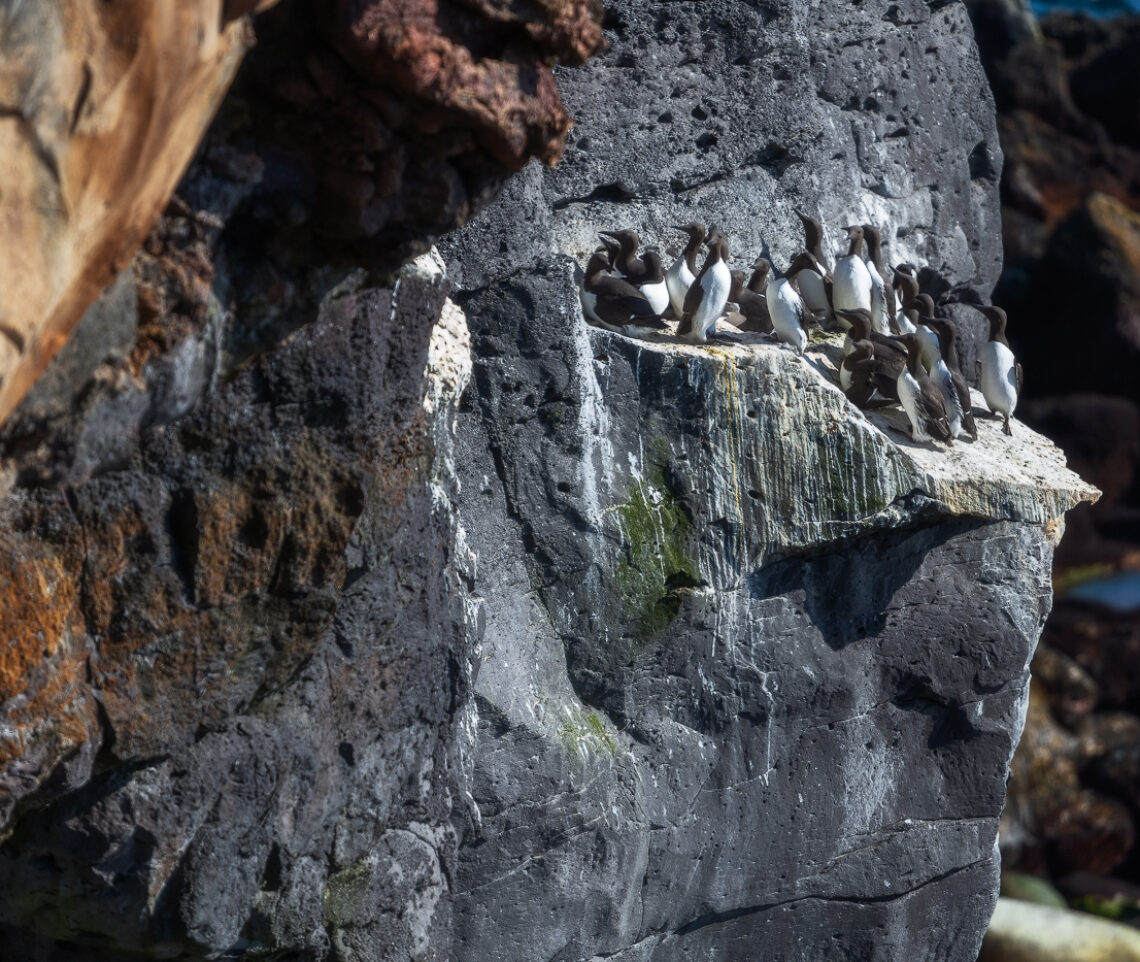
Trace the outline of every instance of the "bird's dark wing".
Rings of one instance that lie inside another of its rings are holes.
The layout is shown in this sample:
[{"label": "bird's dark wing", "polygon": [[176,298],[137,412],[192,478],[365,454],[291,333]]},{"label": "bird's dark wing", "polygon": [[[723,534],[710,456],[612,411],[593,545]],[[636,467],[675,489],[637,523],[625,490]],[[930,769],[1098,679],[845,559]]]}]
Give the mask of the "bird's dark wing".
[{"label": "bird's dark wing", "polygon": [[633,297],[645,300],[644,296],[636,286],[624,279],[611,276],[604,276],[586,289],[598,296],[625,297]]},{"label": "bird's dark wing", "polygon": [[594,310],[603,321],[614,326],[622,326],[633,323],[646,327],[656,327],[662,329],[666,327],[644,297],[639,294],[635,296],[618,294],[614,295],[597,295]]},{"label": "bird's dark wing", "polygon": [[691,315],[695,313],[700,303],[702,295],[702,289],[700,283],[700,278],[696,278],[690,286],[686,294],[683,304],[683,321],[687,318],[691,325]]},{"label": "bird's dark wing", "polygon": [[1023,384],[1023,371],[1021,363],[1015,363],[1016,385],[1019,398],[1021,396]]}]

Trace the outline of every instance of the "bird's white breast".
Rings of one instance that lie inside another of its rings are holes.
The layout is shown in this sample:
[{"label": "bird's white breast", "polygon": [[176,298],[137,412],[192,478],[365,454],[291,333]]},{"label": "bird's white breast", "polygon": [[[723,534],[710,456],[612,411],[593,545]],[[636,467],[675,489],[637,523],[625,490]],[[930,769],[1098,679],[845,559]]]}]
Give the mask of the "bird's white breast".
[{"label": "bird's white breast", "polygon": [[899,376],[896,383],[900,401],[909,418],[912,428],[912,437],[917,441],[929,440],[930,436],[922,422],[918,412],[917,399],[920,394],[920,388],[918,382],[908,370],[904,370]]},{"label": "bird's white breast", "polygon": [[833,274],[833,299],[836,310],[849,310],[858,309],[871,310],[871,276],[865,263],[857,256],[849,255],[838,259]]},{"label": "bird's white breast", "polygon": [[981,388],[987,403],[991,410],[1011,417],[1018,401],[1016,381],[1015,360],[1010,348],[998,341],[989,341],[978,351],[982,366]]},{"label": "bird's white breast", "polygon": [[640,289],[650,304],[655,313],[661,314],[669,307],[671,300],[666,281],[664,280],[655,284],[644,284]]},{"label": "bird's white breast", "polygon": [[701,301],[693,317],[694,330],[700,331],[702,336],[713,328],[717,319],[723,314],[731,287],[731,275],[724,261],[718,261],[703,276],[701,282],[703,291]]},{"label": "bird's white breast", "polygon": [[767,292],[769,311],[774,327],[780,339],[796,348],[801,354],[807,342],[807,335],[800,322],[799,317],[802,300],[791,283],[786,278],[776,278],[768,285]]},{"label": "bird's white breast", "polygon": [[830,311],[822,276],[813,270],[803,270],[798,275],[798,280],[801,296],[808,309],[813,312]]},{"label": "bird's white breast", "polygon": [[682,315],[685,297],[695,278],[683,254],[682,254],[669,269],[665,278],[668,293],[674,312],[679,319]]}]

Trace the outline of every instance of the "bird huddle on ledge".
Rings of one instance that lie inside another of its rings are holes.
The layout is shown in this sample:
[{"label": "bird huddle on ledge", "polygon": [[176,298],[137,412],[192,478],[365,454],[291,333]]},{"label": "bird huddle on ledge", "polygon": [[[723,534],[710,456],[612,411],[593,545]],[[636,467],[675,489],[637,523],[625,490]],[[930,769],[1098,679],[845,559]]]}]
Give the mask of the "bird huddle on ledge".
[{"label": "bird huddle on ledge", "polygon": [[[823,228],[818,220],[797,211],[804,226],[805,246],[781,272],[763,255],[755,260],[750,277],[728,268],[730,254],[725,233],[693,221],[675,228],[688,236],[686,247],[667,270],[656,250],[640,253],[640,238],[634,230],[602,231],[602,242],[588,262],[580,288],[581,303],[588,323],[637,338],[667,332],[688,343],[739,342],[737,335],[716,330],[719,321],[725,321],[733,330],[763,334],[801,354],[807,349],[810,328],[821,327],[846,331],[839,381],[847,397],[862,409],[901,403],[910,421],[913,440],[949,442],[964,435],[977,439],[970,390],[958,364],[957,328],[951,319],[940,315],[931,295],[920,292],[917,269],[910,263],[884,269],[879,228],[868,224],[847,227],[848,252],[829,267],[822,251]],[[1006,316],[1000,307],[970,304],[990,321],[989,339],[979,352],[977,377],[989,410],[1003,419],[1003,433],[1011,435],[1010,422],[1022,385],[1022,372],[1005,339]],[[696,263],[702,245],[708,250],[699,270]]]}]

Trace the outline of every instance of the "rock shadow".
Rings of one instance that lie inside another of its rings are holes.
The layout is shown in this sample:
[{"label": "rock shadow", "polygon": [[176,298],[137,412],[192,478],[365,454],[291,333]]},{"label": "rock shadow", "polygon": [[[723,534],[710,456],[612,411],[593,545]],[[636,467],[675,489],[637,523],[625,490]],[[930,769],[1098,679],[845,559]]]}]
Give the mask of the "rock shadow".
[{"label": "rock shadow", "polygon": [[749,578],[750,595],[756,600],[802,594],[804,608],[810,620],[833,650],[839,650],[857,640],[878,635],[885,626],[888,609],[896,592],[912,579],[929,552],[955,537],[985,524],[981,519],[947,520],[943,517],[907,528],[878,531],[829,545],[825,549],[779,560],[753,573]]}]

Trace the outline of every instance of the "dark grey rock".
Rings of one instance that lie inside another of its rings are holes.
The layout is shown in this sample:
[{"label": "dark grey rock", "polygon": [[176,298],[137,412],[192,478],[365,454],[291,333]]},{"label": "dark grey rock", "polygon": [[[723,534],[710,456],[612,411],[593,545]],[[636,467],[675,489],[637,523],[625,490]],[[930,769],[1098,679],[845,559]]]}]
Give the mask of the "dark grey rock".
[{"label": "dark grey rock", "polygon": [[872,222],[882,226],[887,260],[933,268],[954,285],[966,285],[988,295],[1002,269],[998,189],[1001,161],[992,98],[975,48],[969,19],[962,5],[874,0],[859,4],[755,3],[715,0],[698,4],[616,2],[607,4],[608,50],[581,68],[559,73],[560,88],[576,124],[563,162],[551,171],[533,165],[508,185],[501,200],[440,246],[450,270],[462,287],[472,288],[560,252],[584,261],[597,242],[596,231],[619,226],[639,229],[645,242],[675,253],[685,237],[668,226],[696,218],[726,230],[735,266],[747,267],[763,250],[784,267],[804,243],[795,208],[822,217],[827,254],[845,248],[844,224]]},{"label": "dark grey rock", "polygon": [[591,959],[753,958],[758,944],[773,958],[973,959],[997,892],[996,835],[1011,755],[1023,722],[1030,658],[1050,603],[1049,563],[1056,526],[1050,522],[1082,487],[1043,438],[1024,437],[1044,461],[1025,467],[1025,479],[984,478],[990,506],[960,501],[949,473],[977,487],[977,464],[1003,456],[998,426],[987,422],[971,453],[930,452],[949,465],[939,478],[911,475],[923,453],[866,421],[814,367],[769,344],[707,350],[651,344],[579,327],[567,333],[560,272],[535,272],[493,284],[464,301],[475,328],[475,388],[459,432],[463,527],[478,558],[476,579],[486,619],[475,689],[479,719],[472,792],[482,822],[464,838],[454,912],[457,959]]},{"label": "dark grey rock", "polygon": [[56,539],[81,541],[77,615],[89,626],[87,671],[101,728],[80,750],[81,773],[48,772],[19,785],[5,770],[6,834],[0,846],[0,924],[7,959],[104,962],[131,957],[385,960],[442,959],[430,936],[448,929],[448,882],[456,862],[452,812],[465,790],[456,732],[467,711],[469,612],[461,587],[468,556],[456,542],[450,433],[468,361],[462,323],[439,278],[409,270],[395,289],[346,292],[325,304],[316,322],[203,399],[192,417],[150,433],[127,465],[62,491],[16,491],[4,506],[3,544],[38,533],[37,549],[49,558]]},{"label": "dark grey rock", "polygon": [[[970,300],[989,292],[1001,267],[997,185],[1001,162],[990,98],[964,10],[957,4],[867,2],[859,5],[610,3],[605,56],[560,81],[577,123],[564,164],[549,172],[533,165],[507,187],[503,199],[442,245],[472,331],[476,370],[459,431],[463,520],[486,624],[477,663],[472,795],[480,815],[463,836],[453,910],[456,960],[890,959],[972,962],[997,895],[996,835],[1010,759],[1024,719],[1029,661],[1050,603],[1049,562],[1064,510],[1092,492],[1062,468],[1056,450],[1020,426],[1012,446],[985,420],[979,442],[938,451],[911,444],[894,416],[858,414],[831,384],[829,347],[817,344],[804,360],[751,338],[739,347],[707,349],[639,342],[584,327],[572,280],[603,228],[630,227],[672,254],[683,238],[667,226],[695,218],[725,228],[737,267],[765,251],[782,267],[803,243],[795,208],[823,217],[829,253],[842,245],[842,224],[871,221],[883,226],[889,260],[922,265],[927,289]],[[961,307],[963,368],[973,368],[976,312]]]}]

